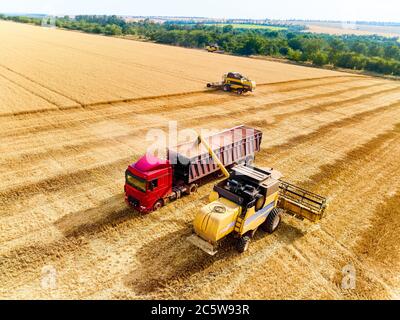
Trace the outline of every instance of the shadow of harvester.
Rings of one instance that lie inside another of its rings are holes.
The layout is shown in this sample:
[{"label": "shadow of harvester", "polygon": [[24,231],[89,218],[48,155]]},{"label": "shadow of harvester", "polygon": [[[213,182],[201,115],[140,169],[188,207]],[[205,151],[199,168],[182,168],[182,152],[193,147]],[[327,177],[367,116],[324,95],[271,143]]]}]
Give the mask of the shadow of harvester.
[{"label": "shadow of harvester", "polygon": [[0,283],[5,283],[10,280],[10,275],[16,277],[20,274],[24,273],[25,279],[35,280],[43,265],[55,263],[64,257],[75,254],[77,251],[81,251],[88,246],[90,238],[95,238],[111,227],[115,227],[120,225],[127,221],[145,218],[135,212],[124,203],[124,194],[119,194],[105,200],[95,207],[85,210],[75,212],[65,215],[53,224],[64,235],[47,242],[37,242],[30,244],[17,247],[5,252],[0,255]]},{"label": "shadow of harvester", "polygon": [[[136,294],[143,295],[161,294],[165,289],[184,290],[189,279],[197,274],[210,269],[210,273],[217,270],[211,270],[213,265],[220,261],[226,260],[227,265],[238,263],[243,258],[252,254],[252,249],[248,252],[242,255],[235,250],[235,245],[236,241],[231,237],[227,237],[221,245],[218,252],[215,256],[210,256],[188,242],[187,239],[192,233],[192,227],[190,223],[187,226],[177,231],[155,239],[149,242],[138,250],[136,256],[136,267],[125,277],[125,285],[133,289]],[[275,234],[285,246],[290,244],[302,237],[304,233],[296,228],[284,222],[283,221]],[[261,248],[268,248],[276,240],[271,238],[266,242],[267,234],[262,231],[258,231],[252,241],[255,250],[259,250],[260,243],[266,241],[265,246]]]}]

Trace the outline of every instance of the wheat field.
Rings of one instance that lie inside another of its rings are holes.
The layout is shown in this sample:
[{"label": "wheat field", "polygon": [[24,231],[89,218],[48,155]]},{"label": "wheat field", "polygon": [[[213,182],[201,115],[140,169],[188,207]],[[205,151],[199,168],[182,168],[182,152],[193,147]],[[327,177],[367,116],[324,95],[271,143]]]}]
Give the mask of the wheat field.
[{"label": "wheat field", "polygon": [[[0,171],[0,298],[23,299],[158,299],[398,299],[400,295],[400,249],[398,242],[400,217],[400,82],[240,57],[211,54],[207,52],[5,22],[0,22]],[[177,121],[179,128],[222,129],[244,124],[263,130],[262,150],[256,159],[256,165],[276,168],[286,175],[284,179],[328,197],[330,205],[325,219],[315,225],[286,216],[276,233],[269,235],[259,232],[246,253],[240,255],[228,244],[213,258],[198,250],[186,241],[196,209],[205,204],[213,183],[204,184],[197,192],[148,215],[141,215],[126,206],[123,193],[124,169],[142,155],[148,146],[144,138],[147,129],[167,127],[169,121]],[[205,82],[218,80],[223,73],[233,70],[241,72],[258,82],[257,91],[243,96],[204,89]],[[343,271],[349,266],[355,270],[355,288],[343,288]],[[49,268],[56,273],[56,284],[50,287],[43,286],[43,275]]]}]

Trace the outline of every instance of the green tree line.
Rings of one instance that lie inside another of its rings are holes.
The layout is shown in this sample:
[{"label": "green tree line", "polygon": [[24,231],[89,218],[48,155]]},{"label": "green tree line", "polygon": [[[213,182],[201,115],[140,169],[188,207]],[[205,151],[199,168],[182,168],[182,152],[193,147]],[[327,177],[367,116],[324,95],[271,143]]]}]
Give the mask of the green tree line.
[{"label": "green tree line", "polygon": [[[116,16],[84,15],[86,16],[77,16],[73,19],[66,17],[56,19],[56,27],[112,36],[135,35],[159,43],[195,48],[203,48],[208,44],[218,44],[220,48],[229,53],[246,56],[253,55],[261,55],[286,58],[293,61],[311,63],[316,66],[323,66],[328,65],[342,68],[375,72],[380,74],[400,76],[400,44],[397,38],[388,38],[380,36],[367,36],[345,35],[341,36],[321,34],[314,34],[298,31],[294,28],[285,30],[272,31],[267,29],[245,29],[235,28],[231,25],[220,26],[205,24],[189,24],[170,22],[162,24],[154,23],[147,20],[136,22],[128,22]],[[0,15],[0,19],[4,19],[40,25],[41,19],[35,18]]]},{"label": "green tree line", "polygon": [[37,25],[41,25],[41,23],[42,19],[38,18],[21,16],[7,16],[3,14],[0,14],[0,19],[3,20],[8,20],[21,23],[27,23]]}]

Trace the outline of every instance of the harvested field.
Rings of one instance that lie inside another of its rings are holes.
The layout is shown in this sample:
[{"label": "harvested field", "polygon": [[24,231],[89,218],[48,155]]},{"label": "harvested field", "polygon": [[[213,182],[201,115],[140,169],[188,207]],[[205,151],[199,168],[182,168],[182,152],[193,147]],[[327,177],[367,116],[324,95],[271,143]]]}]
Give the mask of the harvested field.
[{"label": "harvested field", "polygon": [[355,23],[345,21],[344,23],[339,22],[307,21],[292,21],[292,23],[297,24],[308,26],[306,32],[318,33],[322,33],[334,35],[358,35],[362,36],[373,35],[377,35],[385,37],[396,38],[400,37],[400,26],[396,25],[383,25]]},{"label": "harvested field", "polygon": [[[117,299],[169,298],[339,299],[398,298],[400,293],[400,273],[398,237],[400,222],[400,82],[244,58],[210,54],[200,51],[2,22],[0,26],[0,173],[0,297],[16,299],[40,298]],[[123,198],[124,169],[146,150],[145,134],[149,128],[165,128],[170,120],[178,122],[179,128],[204,128],[221,129],[243,124],[257,127],[264,132],[262,151],[257,157],[257,165],[278,168],[288,180],[329,197],[330,203],[327,217],[316,226],[285,215],[281,226],[273,236],[259,232],[247,253],[240,255],[228,245],[216,256],[210,257],[194,248],[186,241],[196,209],[206,203],[213,182],[202,186],[197,193],[170,204],[157,212],[142,216],[127,207]],[[204,91],[204,83],[217,78],[230,69],[243,72],[260,84],[255,93],[242,96],[221,92]],[[356,286],[352,290],[342,286],[344,268],[351,266],[356,271]],[[54,286],[43,286],[43,277],[53,270],[57,276]]]},{"label": "harvested field", "polygon": [[400,35],[400,27],[380,27],[378,26],[370,28],[366,27],[367,28],[361,28],[358,26],[343,26],[340,24],[334,25],[336,24],[326,24],[320,23],[322,24],[311,24],[307,25],[307,32],[318,33],[322,33],[334,35],[355,35],[364,36],[373,35],[377,35],[390,38],[398,38]]},{"label": "harvested field", "polygon": [[[307,77],[309,70],[289,65],[284,67],[265,61],[256,63],[246,58],[206,54],[201,50],[191,50],[187,49],[92,35],[74,32],[35,27],[10,22],[0,21],[0,38],[3,42],[0,52],[0,75],[13,83],[14,90],[33,90],[41,101],[35,102],[37,109],[49,109],[49,102],[60,107],[87,105],[136,99],[151,96],[158,96],[203,90],[206,82],[219,80],[227,70],[239,70],[261,83],[295,80]],[[316,70],[312,77],[323,77],[333,75],[330,71]],[[24,111],[22,105],[19,111]]]}]

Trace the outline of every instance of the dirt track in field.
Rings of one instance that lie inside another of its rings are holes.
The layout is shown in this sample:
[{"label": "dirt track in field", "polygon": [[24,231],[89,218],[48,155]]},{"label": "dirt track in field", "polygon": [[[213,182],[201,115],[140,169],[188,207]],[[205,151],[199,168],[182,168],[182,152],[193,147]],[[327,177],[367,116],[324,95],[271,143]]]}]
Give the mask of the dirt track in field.
[{"label": "dirt track in field", "polygon": [[[5,45],[0,48],[0,175],[0,298],[121,298],[125,299],[162,298],[349,299],[400,298],[400,248],[397,243],[400,223],[400,83],[392,81],[297,67],[256,60],[209,54],[197,51],[18,25],[0,22],[0,37]],[[127,208],[123,199],[124,169],[146,150],[145,134],[149,128],[166,128],[168,121],[178,121],[178,128],[205,128],[222,129],[245,123],[264,132],[262,151],[257,157],[257,165],[277,168],[285,175],[285,179],[329,197],[330,205],[326,219],[315,225],[286,216],[277,232],[271,236],[259,231],[246,254],[240,255],[227,243],[216,257],[209,257],[186,242],[196,209],[206,203],[213,182],[205,185],[197,192],[144,217]],[[203,85],[212,75],[217,76],[233,65],[260,83],[255,93],[243,96],[203,90]],[[341,285],[346,267],[356,271],[356,288],[347,290]],[[80,57],[86,62],[81,74],[74,79],[70,65]],[[55,270],[57,282],[54,288],[46,287],[44,274]],[[54,52],[45,49],[45,59],[33,53],[38,44],[54,47]],[[139,74],[147,90],[133,90],[132,81]],[[25,65],[22,52],[18,48],[28,49],[36,63]],[[159,91],[154,89],[154,83],[165,88]],[[123,85],[118,88],[118,77]]]}]

